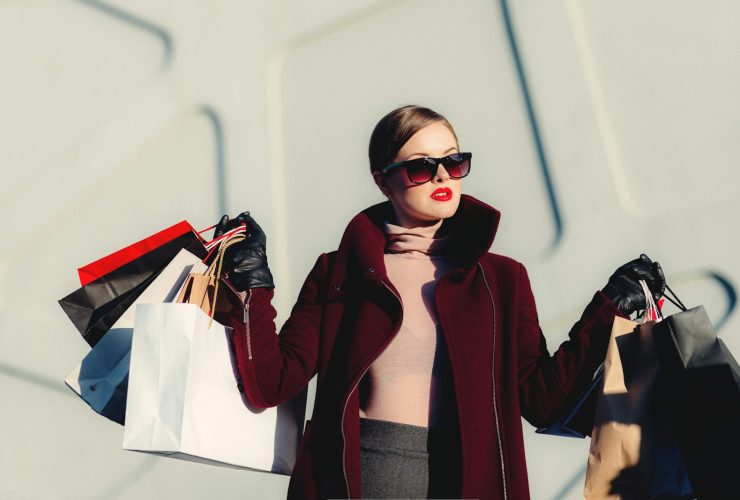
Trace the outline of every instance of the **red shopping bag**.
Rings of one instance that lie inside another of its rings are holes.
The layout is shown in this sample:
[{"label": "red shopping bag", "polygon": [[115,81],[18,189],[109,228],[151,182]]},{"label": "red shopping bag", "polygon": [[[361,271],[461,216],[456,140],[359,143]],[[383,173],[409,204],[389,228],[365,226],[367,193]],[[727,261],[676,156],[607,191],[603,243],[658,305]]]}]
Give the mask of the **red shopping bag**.
[{"label": "red shopping bag", "polygon": [[151,251],[191,231],[197,235],[204,244],[209,252],[207,261],[210,257],[213,250],[219,246],[221,242],[236,234],[245,233],[247,225],[241,225],[210,241],[205,240],[199,235],[214,228],[215,225],[197,232],[187,221],[184,220],[176,224],[104,257],[82,267],[78,271],[81,285],[84,286],[129,263]]},{"label": "red shopping bag", "polygon": [[198,234],[187,221],[182,221],[176,224],[93,262],[78,269],[79,276],[81,285],[84,286],[153,250],[191,231]]}]

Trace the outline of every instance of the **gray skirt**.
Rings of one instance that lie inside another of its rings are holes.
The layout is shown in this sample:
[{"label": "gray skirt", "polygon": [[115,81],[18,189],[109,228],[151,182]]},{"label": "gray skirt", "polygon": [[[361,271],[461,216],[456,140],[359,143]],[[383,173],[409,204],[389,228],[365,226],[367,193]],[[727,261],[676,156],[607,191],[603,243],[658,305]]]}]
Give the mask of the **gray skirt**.
[{"label": "gray skirt", "polygon": [[430,428],[375,419],[360,418],[360,449],[362,497],[378,499],[419,498],[460,498],[460,467],[459,436],[455,429]]}]

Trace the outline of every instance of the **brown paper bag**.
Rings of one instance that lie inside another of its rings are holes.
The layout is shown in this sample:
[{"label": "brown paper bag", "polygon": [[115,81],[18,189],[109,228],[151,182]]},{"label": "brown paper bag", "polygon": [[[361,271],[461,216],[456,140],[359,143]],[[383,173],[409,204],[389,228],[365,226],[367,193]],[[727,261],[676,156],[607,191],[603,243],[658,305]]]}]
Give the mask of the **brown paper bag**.
[{"label": "brown paper bag", "polygon": [[652,403],[653,389],[658,373],[658,364],[652,337],[652,320],[642,325],[617,316],[614,321],[605,361],[603,385],[598,398],[589,454],[584,493],[584,499],[638,499],[650,498],[650,471],[652,452]]},{"label": "brown paper bag", "polygon": [[190,273],[180,291],[176,302],[194,304],[213,319],[216,312],[229,312],[231,308],[240,303],[238,293],[230,286],[222,280],[222,269],[225,252],[228,247],[245,239],[244,234],[236,234],[223,241],[218,248],[215,258],[204,273]]}]

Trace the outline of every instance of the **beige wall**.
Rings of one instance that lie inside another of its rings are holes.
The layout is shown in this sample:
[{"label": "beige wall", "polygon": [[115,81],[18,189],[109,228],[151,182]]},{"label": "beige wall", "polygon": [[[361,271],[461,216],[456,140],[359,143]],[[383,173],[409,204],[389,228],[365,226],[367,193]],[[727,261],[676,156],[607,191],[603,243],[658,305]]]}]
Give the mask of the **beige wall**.
[{"label": "beige wall", "polygon": [[[740,134],[740,9],[736,2],[562,0],[557,2],[462,0],[353,1],[325,0],[297,1],[6,0],[0,4],[0,196],[0,395],[0,498],[284,498],[288,479],[146,456],[121,450],[122,428],[94,414],[63,385],[63,379],[88,350],[55,301],[77,287],[75,268],[185,217],[199,228],[213,224],[221,213],[250,209],[267,233],[269,258],[276,278],[279,321],[285,319],[305,275],[319,252],[334,249],[349,218],[381,197],[367,173],[366,147],[374,122],[399,104],[420,103],[442,112],[454,123],[463,149],[474,152],[473,170],[463,189],[502,210],[503,219],[494,250],[523,261],[530,271],[544,331],[552,349],[565,339],[569,326],[616,266],[644,251],[662,263],[670,282],[688,304],[704,304],[732,350],[740,356],[740,321],[732,306],[740,271],[738,260],[740,204],[737,138]],[[538,436],[524,423],[533,498],[579,498],[588,442]]]}]

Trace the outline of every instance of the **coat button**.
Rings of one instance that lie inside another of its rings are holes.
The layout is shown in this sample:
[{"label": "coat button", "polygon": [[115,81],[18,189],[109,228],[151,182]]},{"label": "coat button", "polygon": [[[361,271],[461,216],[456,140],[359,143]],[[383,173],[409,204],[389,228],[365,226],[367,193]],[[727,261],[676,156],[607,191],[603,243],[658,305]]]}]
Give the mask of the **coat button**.
[{"label": "coat button", "polygon": [[340,284],[336,284],[333,286],[333,290],[338,293],[340,293],[342,289],[342,286]]},{"label": "coat button", "polygon": [[373,267],[368,267],[367,271],[370,273],[374,273],[375,272],[375,268]]}]

